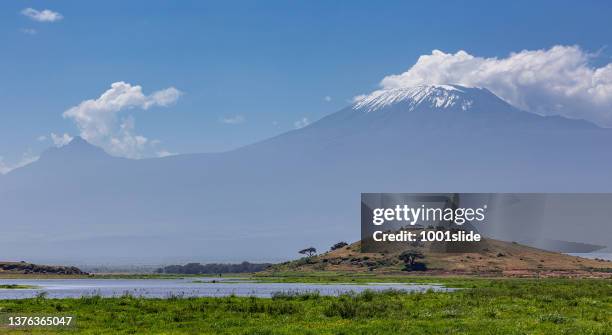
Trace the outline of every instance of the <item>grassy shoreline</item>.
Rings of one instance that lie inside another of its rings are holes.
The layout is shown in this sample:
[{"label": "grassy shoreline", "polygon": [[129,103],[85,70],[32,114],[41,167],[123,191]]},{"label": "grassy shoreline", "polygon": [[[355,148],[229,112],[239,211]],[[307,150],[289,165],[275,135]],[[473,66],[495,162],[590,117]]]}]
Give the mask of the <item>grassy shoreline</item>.
[{"label": "grassy shoreline", "polygon": [[11,284],[5,284],[7,285],[2,284],[1,286],[0,284],[0,289],[34,289],[38,287],[34,285],[29,285]]},{"label": "grassy shoreline", "polygon": [[[384,276],[295,276],[287,275],[278,277],[257,276],[257,280],[293,282],[322,282],[335,278],[334,282],[433,282],[466,289],[448,293],[437,292],[411,293],[388,292],[326,297],[315,294],[281,295],[271,298],[240,297],[147,299],[128,296],[113,298],[92,297],[76,299],[52,299],[38,298],[19,300],[0,300],[0,313],[70,315],[76,316],[78,333],[91,334],[121,334],[138,333],[145,329],[152,334],[394,334],[439,334],[443,333],[472,334],[612,334],[612,280],[600,279],[528,279]],[[40,329],[14,330],[8,333],[59,334],[74,332],[70,329]]]}]

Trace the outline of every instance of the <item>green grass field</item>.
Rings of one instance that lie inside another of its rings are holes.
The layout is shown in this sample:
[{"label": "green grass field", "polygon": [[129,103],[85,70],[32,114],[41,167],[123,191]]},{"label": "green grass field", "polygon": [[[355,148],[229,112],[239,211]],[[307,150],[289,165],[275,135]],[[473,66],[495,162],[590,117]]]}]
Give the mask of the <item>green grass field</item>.
[{"label": "green grass field", "polygon": [[214,334],[612,334],[612,280],[582,279],[493,279],[402,277],[369,278],[365,276],[321,276],[313,275],[297,277],[288,275],[280,278],[263,277],[259,280],[318,282],[388,281],[444,283],[461,289],[451,293],[432,292],[408,294],[395,292],[373,293],[335,297],[325,297],[314,294],[304,295],[279,295],[271,299],[230,297],[222,298],[190,298],[146,299],[130,297],[110,298],[94,297],[58,300],[42,298],[12,301],[0,301],[0,315],[73,315],[77,319],[75,328],[57,329],[52,328],[11,330],[0,328],[0,334]]}]

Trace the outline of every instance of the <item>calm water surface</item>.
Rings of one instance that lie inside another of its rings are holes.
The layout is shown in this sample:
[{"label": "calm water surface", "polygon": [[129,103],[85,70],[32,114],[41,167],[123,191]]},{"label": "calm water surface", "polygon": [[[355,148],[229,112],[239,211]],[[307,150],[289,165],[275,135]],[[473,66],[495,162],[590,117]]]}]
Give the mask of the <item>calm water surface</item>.
[{"label": "calm water surface", "polygon": [[195,297],[219,297],[232,295],[243,296],[271,297],[276,292],[296,292],[300,293],[317,292],[322,295],[337,295],[350,292],[358,293],[367,290],[379,291],[391,289],[415,292],[431,290],[444,291],[452,290],[441,285],[433,284],[405,284],[383,283],[360,284],[356,285],[348,284],[318,284],[296,283],[261,283],[238,279],[222,278],[191,278],[167,279],[0,279],[0,285],[15,284],[36,286],[36,289],[0,289],[0,299],[21,299],[34,297],[42,292],[46,292],[48,298],[76,298],[84,296],[98,295],[106,297],[114,297],[129,294],[136,296],[155,298],[166,298],[174,296]]},{"label": "calm water surface", "polygon": [[612,253],[602,252],[593,252],[589,253],[569,253],[570,255],[575,256],[592,259],[601,259],[608,260],[612,261]]}]

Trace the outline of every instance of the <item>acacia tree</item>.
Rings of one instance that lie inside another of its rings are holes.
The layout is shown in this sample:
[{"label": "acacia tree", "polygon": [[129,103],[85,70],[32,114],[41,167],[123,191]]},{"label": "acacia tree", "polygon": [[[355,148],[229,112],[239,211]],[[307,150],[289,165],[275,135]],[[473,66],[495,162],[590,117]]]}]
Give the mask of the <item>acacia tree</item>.
[{"label": "acacia tree", "polygon": [[399,259],[403,261],[405,264],[405,268],[409,270],[414,268],[417,259],[421,259],[425,257],[424,256],[420,251],[416,250],[408,250],[403,252],[399,255]]},{"label": "acacia tree", "polygon": [[310,257],[316,254],[317,251],[316,248],[312,247],[310,247],[299,251],[300,254],[303,254],[307,256],[308,257]]}]

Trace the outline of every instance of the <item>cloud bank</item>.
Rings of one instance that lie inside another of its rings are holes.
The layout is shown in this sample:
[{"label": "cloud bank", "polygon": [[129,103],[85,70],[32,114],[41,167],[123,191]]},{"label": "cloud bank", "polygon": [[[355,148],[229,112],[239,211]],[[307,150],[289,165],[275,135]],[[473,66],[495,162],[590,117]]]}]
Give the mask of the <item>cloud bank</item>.
[{"label": "cloud bank", "polygon": [[305,117],[302,118],[294,122],[294,128],[297,129],[299,129],[308,126],[310,123],[309,119]]},{"label": "cloud bank", "polygon": [[220,119],[221,123],[230,124],[238,124],[243,123],[247,120],[246,119],[243,115],[234,115],[236,116],[224,117]]},{"label": "cloud bank", "polygon": [[47,9],[41,11],[31,8],[26,8],[21,11],[21,14],[37,22],[50,23],[62,20],[63,19],[63,15],[57,12]]},{"label": "cloud bank", "polygon": [[66,145],[70,143],[73,139],[73,137],[66,133],[62,135],[54,134],[56,133],[51,133],[50,136],[53,143],[58,148]]},{"label": "cloud bank", "polygon": [[9,164],[4,161],[4,157],[0,156],[0,174],[6,174],[15,169],[25,166],[38,160],[40,156],[36,156],[31,153],[32,152],[27,152],[22,155],[22,156],[20,161],[14,164]]},{"label": "cloud bank", "polygon": [[429,55],[422,55],[412,67],[403,73],[385,77],[380,84],[383,89],[415,86],[421,84],[457,84],[467,86],[485,87],[506,101],[524,110],[543,115],[560,115],[571,118],[585,119],[605,127],[612,127],[612,62],[596,68],[590,64],[596,55],[588,53],[577,46],[555,46],[549,49],[535,50],[525,50],[511,54],[504,58],[487,58],[475,56],[461,50],[453,54],[435,50]]},{"label": "cloud bank", "polygon": [[136,109],[146,110],[152,107],[166,107],[176,102],[182,93],[173,86],[153,93],[149,95],[144,94],[141,86],[122,82],[116,82],[96,99],[86,100],[64,112],[63,117],[74,121],[82,138],[93,144],[103,148],[112,155],[130,158],[142,158],[154,150],[159,141],[150,139],[135,133],[135,118],[131,115],[127,115],[121,118],[119,114],[126,111]]},{"label": "cloud bank", "polygon": [[35,35],[37,34],[37,30],[36,30],[32,28],[24,28],[20,30],[23,33],[29,35]]}]

